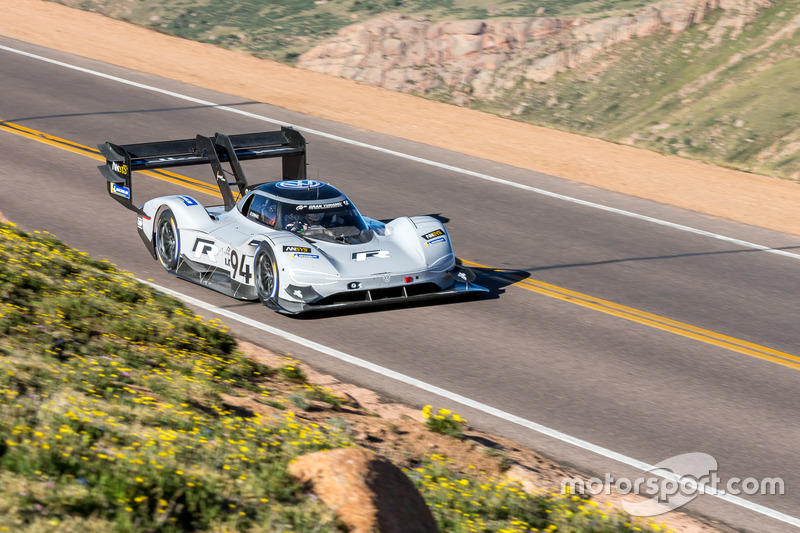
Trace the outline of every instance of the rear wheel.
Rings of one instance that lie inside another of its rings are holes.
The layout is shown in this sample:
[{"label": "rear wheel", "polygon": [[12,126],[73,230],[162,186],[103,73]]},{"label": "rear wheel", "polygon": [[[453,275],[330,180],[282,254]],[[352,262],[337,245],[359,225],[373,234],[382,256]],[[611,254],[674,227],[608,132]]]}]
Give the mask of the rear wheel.
[{"label": "rear wheel", "polygon": [[177,268],[180,251],[180,240],[177,223],[171,209],[165,209],[160,215],[156,225],[155,236],[156,250],[158,258],[164,268],[168,271],[173,271]]},{"label": "rear wheel", "polygon": [[254,259],[254,267],[255,285],[258,297],[263,304],[270,307],[278,306],[278,297],[279,277],[277,265],[272,251],[267,245],[261,245],[256,252]]}]

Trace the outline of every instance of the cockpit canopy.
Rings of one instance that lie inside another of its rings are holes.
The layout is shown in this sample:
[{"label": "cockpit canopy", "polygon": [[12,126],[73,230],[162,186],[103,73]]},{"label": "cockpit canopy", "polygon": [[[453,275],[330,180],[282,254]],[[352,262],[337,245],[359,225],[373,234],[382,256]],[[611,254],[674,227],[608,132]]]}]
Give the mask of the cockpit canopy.
[{"label": "cockpit canopy", "polygon": [[275,229],[291,231],[307,239],[350,244],[358,244],[370,242],[372,235],[360,214],[345,195],[333,186],[314,180],[294,180],[268,183],[258,186],[242,201],[241,212],[251,219]]}]

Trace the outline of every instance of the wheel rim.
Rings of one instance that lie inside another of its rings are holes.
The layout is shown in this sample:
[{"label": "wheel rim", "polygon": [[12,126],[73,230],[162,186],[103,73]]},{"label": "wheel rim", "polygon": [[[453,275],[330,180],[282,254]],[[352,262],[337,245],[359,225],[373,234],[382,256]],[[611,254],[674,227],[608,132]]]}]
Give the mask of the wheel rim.
[{"label": "wheel rim", "polygon": [[158,242],[159,250],[159,255],[162,261],[165,265],[170,264],[174,261],[177,245],[177,241],[173,225],[170,219],[167,219],[162,221],[159,227],[159,237]]},{"label": "wheel rim", "polygon": [[259,291],[265,298],[269,298],[273,297],[275,285],[275,277],[272,262],[266,253],[259,255],[258,267],[258,277]]}]

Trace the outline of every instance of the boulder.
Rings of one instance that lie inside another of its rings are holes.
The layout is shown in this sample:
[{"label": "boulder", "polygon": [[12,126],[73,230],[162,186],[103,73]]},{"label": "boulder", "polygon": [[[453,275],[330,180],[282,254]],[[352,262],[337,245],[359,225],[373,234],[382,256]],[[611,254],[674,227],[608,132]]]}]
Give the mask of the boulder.
[{"label": "boulder", "polygon": [[362,448],[352,447],[316,452],[298,458],[289,468],[289,473],[303,483],[310,485],[313,491],[342,521],[354,533],[437,533],[438,529],[434,517],[410,479],[399,468],[386,458]]},{"label": "boulder", "polygon": [[465,57],[473,56],[482,50],[482,36],[469,34],[459,34],[457,35],[453,35],[450,42],[451,58],[454,59]]}]

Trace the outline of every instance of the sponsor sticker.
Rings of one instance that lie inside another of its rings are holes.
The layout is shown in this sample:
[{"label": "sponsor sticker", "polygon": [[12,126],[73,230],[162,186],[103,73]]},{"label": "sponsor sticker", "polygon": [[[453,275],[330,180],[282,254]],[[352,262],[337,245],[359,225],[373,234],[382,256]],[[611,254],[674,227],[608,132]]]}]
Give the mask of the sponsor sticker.
[{"label": "sponsor sticker", "polygon": [[347,289],[350,290],[357,290],[361,288],[361,282],[349,282],[347,285]]},{"label": "sponsor sticker", "polygon": [[192,198],[188,196],[178,196],[183,202],[186,206],[191,206],[198,205],[198,202]]},{"label": "sponsor sticker", "polygon": [[314,180],[289,180],[285,181],[281,181],[275,186],[282,189],[291,189],[295,190],[304,189],[312,189],[319,188],[323,185],[321,182]]},{"label": "sponsor sticker", "polygon": [[205,255],[208,257],[211,262],[217,262],[217,255],[219,254],[220,250],[213,240],[210,240],[201,238],[197,238],[192,249],[194,258],[198,259]]},{"label": "sponsor sticker", "polygon": [[334,202],[322,204],[300,204],[295,207],[295,211],[306,210],[320,210],[338,208],[350,205],[348,200]]},{"label": "sponsor sticker", "polygon": [[299,246],[283,246],[283,252],[287,252],[291,253],[292,252],[309,253],[312,251],[311,248],[307,247]]},{"label": "sponsor sticker", "polygon": [[422,236],[422,238],[423,238],[428,241],[437,237],[442,237],[446,234],[443,230],[439,229],[434,231],[433,231]]},{"label": "sponsor sticker", "polygon": [[434,244],[442,242],[446,242],[446,238],[444,237],[439,237],[425,243],[426,246],[430,246]]},{"label": "sponsor sticker", "polygon": [[110,183],[111,189],[111,193],[125,198],[130,200],[131,196],[130,188],[118,185],[115,183]]},{"label": "sponsor sticker", "polygon": [[128,166],[124,164],[120,164],[116,162],[111,162],[111,170],[115,172],[123,175],[127,175],[128,173]]},{"label": "sponsor sticker", "polygon": [[390,251],[386,250],[374,250],[372,251],[360,252],[356,252],[352,253],[352,259],[356,261],[363,261],[369,258],[374,257],[383,259],[390,257]]},{"label": "sponsor sticker", "polygon": [[137,227],[140,229],[144,228],[143,227],[143,220],[141,216],[137,217]]},{"label": "sponsor sticker", "polygon": [[319,255],[306,253],[292,253],[291,252],[290,257],[295,258],[304,258],[319,259]]}]

